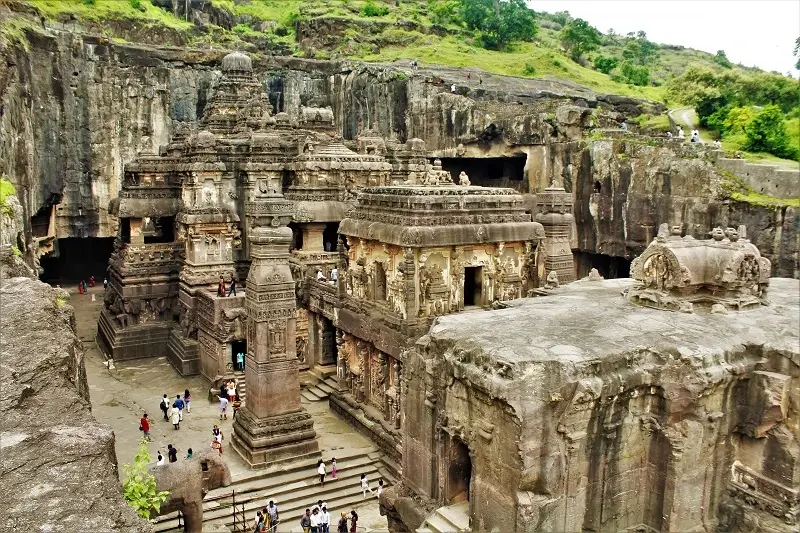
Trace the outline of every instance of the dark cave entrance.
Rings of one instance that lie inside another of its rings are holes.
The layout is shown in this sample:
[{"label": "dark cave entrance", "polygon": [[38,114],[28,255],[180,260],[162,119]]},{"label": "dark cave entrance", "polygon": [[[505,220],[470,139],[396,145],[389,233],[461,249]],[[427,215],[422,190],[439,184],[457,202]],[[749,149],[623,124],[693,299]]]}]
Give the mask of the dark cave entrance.
[{"label": "dark cave entrance", "polygon": [[333,323],[326,317],[320,314],[320,320],[322,328],[321,349],[321,358],[318,364],[325,365],[335,365],[336,363],[337,352],[336,339],[336,329]]},{"label": "dark cave entrance", "polygon": [[628,278],[630,275],[631,260],[621,257],[578,251],[573,253],[577,277],[579,279],[588,276],[589,272],[592,268],[596,268],[601,275],[607,279]]},{"label": "dark cave entrance", "polygon": [[442,168],[450,173],[453,180],[457,185],[459,175],[463,170],[467,174],[472,185],[491,187],[509,187],[521,192],[529,192],[529,185],[524,172],[527,156],[523,154],[519,156],[482,158],[441,158]]},{"label": "dark cave entrance", "polygon": [[106,275],[109,259],[113,249],[114,237],[102,238],[95,237],[89,238],[71,238],[55,239],[53,253],[42,257],[40,261],[41,272],[40,280],[51,284],[77,282],[94,276],[97,283],[101,284]]},{"label": "dark cave entrance", "polygon": [[174,242],[175,238],[174,223],[174,217],[163,217],[159,218],[145,218],[143,226],[143,236],[145,244],[166,243]]},{"label": "dark cave entrance", "polygon": [[303,238],[302,231],[298,224],[294,222],[289,222],[288,226],[292,231],[292,242],[290,246],[290,251],[298,250],[302,250],[303,244]]},{"label": "dark cave entrance", "polygon": [[323,231],[323,240],[324,250],[327,252],[335,252],[337,248],[338,230],[339,222],[329,222],[325,224],[325,228]]},{"label": "dark cave entrance", "polygon": [[464,288],[463,292],[464,300],[464,307],[478,306],[482,305],[482,267],[464,267]]},{"label": "dark cave entrance", "polygon": [[448,466],[446,494],[446,500],[450,503],[455,503],[470,500],[470,487],[472,471],[472,465],[468,447],[464,442],[457,438],[453,437],[450,441],[448,453]]},{"label": "dark cave entrance", "polygon": [[246,340],[235,340],[230,343],[231,349],[231,361],[234,371],[244,371],[244,359],[241,366],[239,368],[237,356],[240,353],[244,353],[246,358],[247,349]]}]

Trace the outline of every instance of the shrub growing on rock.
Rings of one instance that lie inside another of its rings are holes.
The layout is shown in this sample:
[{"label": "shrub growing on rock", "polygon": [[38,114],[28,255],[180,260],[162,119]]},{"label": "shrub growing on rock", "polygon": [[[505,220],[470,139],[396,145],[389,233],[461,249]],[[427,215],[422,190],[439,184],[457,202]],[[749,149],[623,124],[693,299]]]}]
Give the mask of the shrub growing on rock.
[{"label": "shrub growing on rock", "polygon": [[156,479],[148,470],[148,464],[151,459],[146,439],[142,439],[132,464],[123,465],[123,471],[125,478],[122,485],[124,497],[142,518],[149,519],[153,511],[158,512],[163,502],[167,499],[169,492],[157,490]]}]

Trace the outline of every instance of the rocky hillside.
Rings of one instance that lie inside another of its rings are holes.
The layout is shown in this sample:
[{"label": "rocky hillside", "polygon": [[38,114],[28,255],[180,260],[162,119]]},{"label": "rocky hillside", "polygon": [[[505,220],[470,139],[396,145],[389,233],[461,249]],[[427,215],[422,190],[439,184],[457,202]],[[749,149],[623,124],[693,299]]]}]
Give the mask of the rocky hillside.
[{"label": "rocky hillside", "polygon": [[0,34],[17,39],[26,27],[42,24],[103,35],[114,41],[205,48],[241,49],[251,53],[284,55],[320,59],[346,58],[375,62],[418,59],[421,63],[455,67],[476,67],[497,74],[534,78],[551,77],[565,78],[602,92],[641,96],[658,100],[666,98],[661,84],[691,66],[701,66],[719,70],[724,68],[745,69],[730,64],[727,59],[680,46],[649,43],[654,46],[651,82],[639,87],[627,83],[613,72],[605,74],[589,63],[598,56],[622,58],[624,49],[647,36],[603,34],[598,50],[577,63],[564,51],[559,32],[570,19],[566,12],[537,14],[537,34],[528,42],[519,42],[501,52],[485,49],[480,42],[480,32],[469,29],[453,15],[457,8],[455,0],[196,0],[189,2],[181,0],[2,0],[18,12],[30,10],[32,18],[24,20],[11,18],[0,24]]}]

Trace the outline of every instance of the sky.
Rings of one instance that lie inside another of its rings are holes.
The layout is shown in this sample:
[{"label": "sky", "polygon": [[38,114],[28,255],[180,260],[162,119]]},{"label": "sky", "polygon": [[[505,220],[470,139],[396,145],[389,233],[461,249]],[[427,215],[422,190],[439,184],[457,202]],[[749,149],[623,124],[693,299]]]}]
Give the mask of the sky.
[{"label": "sky", "polygon": [[785,74],[790,71],[797,77],[793,52],[795,40],[800,36],[800,0],[525,0],[533,10],[553,13],[566,10],[575,18],[582,18],[605,34],[612,27],[618,35],[641,30],[646,32],[649,40],[657,43],[679,45],[713,53],[721,48],[732,62]]}]

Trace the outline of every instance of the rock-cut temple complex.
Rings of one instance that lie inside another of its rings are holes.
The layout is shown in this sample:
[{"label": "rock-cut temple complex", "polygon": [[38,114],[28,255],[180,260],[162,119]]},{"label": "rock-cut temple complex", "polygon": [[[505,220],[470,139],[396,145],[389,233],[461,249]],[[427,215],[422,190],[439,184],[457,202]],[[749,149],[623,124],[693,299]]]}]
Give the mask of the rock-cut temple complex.
[{"label": "rock-cut temple complex", "polygon": [[[424,139],[395,140],[365,124],[354,141],[340,138],[331,108],[301,107],[297,114],[275,113],[245,54],[231,53],[222,60],[222,74],[199,124],[179,124],[169,144],[125,166],[123,187],[109,209],[120,220],[98,330],[98,343],[116,361],[165,355],[180,375],[204,375],[212,396],[223,380],[235,377],[247,387],[243,409],[233,423],[232,448],[254,468],[319,454],[313,420],[301,403],[301,387],[334,377],[330,408],[378,445],[386,465],[401,481],[382,495],[381,506],[393,531],[442,531],[442,522],[456,531],[796,531],[800,514],[800,360],[797,286],[792,280],[770,279],[770,263],[747,239],[745,228],[717,228],[707,240],[695,239],[665,225],[631,268],[631,279],[604,280],[595,274],[577,281],[568,237],[573,220],[572,195],[556,185],[537,194],[534,211],[514,188],[473,186],[465,171],[455,177],[428,153]],[[238,353],[246,354],[243,372],[235,363]]]}]

